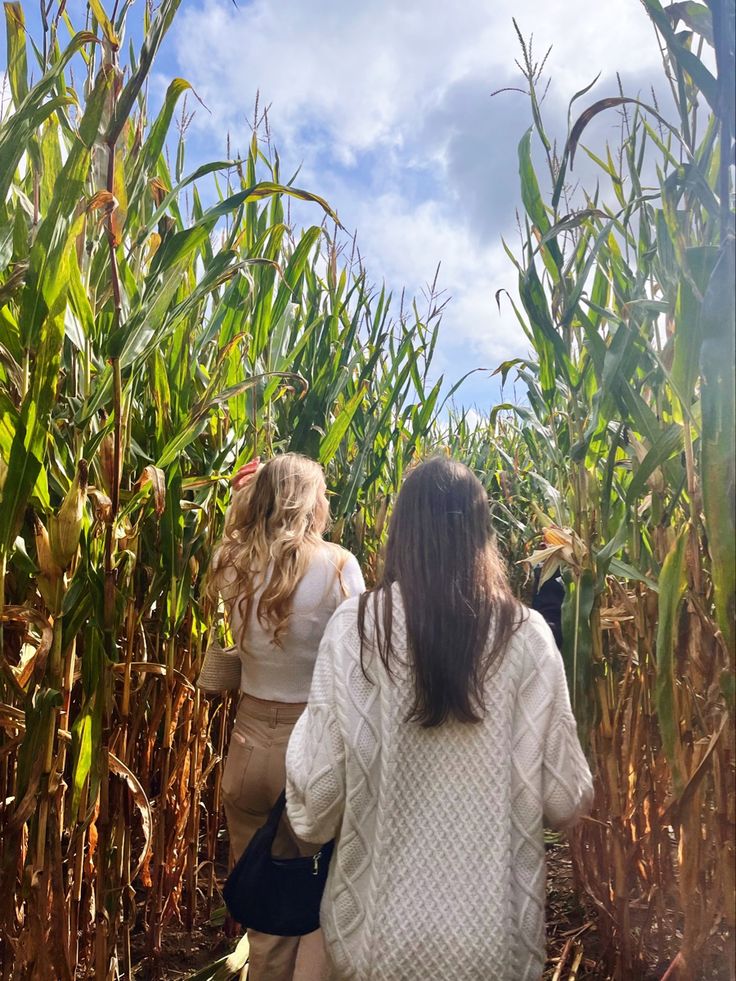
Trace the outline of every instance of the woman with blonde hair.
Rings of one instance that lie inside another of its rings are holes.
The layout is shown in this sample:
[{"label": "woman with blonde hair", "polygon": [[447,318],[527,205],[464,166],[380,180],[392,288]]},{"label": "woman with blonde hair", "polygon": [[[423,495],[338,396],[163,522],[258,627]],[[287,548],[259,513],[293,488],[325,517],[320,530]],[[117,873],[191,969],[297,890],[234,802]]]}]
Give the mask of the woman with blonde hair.
[{"label": "woman with blonde hair", "polygon": [[[223,536],[215,552],[209,576],[209,594],[222,597],[241,662],[241,694],[222,779],[222,791],[233,862],[238,858],[267,816],[285,784],[285,753],[289,736],[306,703],[317,651],[326,623],[345,598],[362,593],[365,585],[357,562],[349,552],[323,539],[330,515],[323,471],[317,463],[301,455],[289,453],[271,459],[254,474],[242,471],[237,476]],[[249,981],[292,981],[301,938],[275,937],[249,930]],[[287,822],[282,823],[273,853],[288,858],[312,851],[297,840]],[[313,965],[322,942],[310,944]],[[320,976],[316,968],[301,976]]]},{"label": "woman with blonde hair", "polygon": [[544,821],[555,827],[567,826],[586,810],[592,795],[591,779],[571,711],[562,659],[544,619],[513,598],[491,532],[488,498],[481,483],[466,466],[441,457],[417,466],[404,481],[391,522],[383,573],[375,589],[342,605],[324,632],[307,708],[294,730],[287,753],[287,810],[294,829],[306,841],[336,840],[321,906],[321,921],[334,978],[355,981],[424,981],[429,978],[475,981],[539,981],[544,967]]}]

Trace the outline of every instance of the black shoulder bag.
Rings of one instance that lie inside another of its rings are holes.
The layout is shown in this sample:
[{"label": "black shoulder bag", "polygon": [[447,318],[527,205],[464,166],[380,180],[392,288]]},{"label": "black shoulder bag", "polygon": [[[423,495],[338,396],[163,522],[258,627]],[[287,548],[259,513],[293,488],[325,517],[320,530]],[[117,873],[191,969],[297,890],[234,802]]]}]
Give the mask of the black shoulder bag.
[{"label": "black shoulder bag", "polygon": [[302,936],[319,928],[319,912],[334,841],[327,842],[314,856],[286,859],[274,858],[271,853],[273,843],[286,802],[286,792],[282,791],[263,826],[257,831],[227,878],[223,893],[228,910],[234,919],[244,927],[279,936]]}]

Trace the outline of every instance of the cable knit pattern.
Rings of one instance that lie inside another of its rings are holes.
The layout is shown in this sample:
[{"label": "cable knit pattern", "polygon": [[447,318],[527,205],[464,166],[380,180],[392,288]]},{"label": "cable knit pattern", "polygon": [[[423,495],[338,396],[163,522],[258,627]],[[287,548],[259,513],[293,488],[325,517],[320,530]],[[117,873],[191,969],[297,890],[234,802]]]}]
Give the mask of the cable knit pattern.
[{"label": "cable knit pattern", "polygon": [[[405,669],[389,678],[379,659],[366,650],[367,681],[360,667],[356,600],[348,600],[331,619],[320,647],[308,705],[292,735],[287,754],[287,800],[289,817],[298,836],[317,843],[337,837],[321,910],[324,933],[337,978],[353,981],[417,981],[432,977],[466,981],[530,981],[541,977],[544,961],[544,901],[545,885],[543,819],[557,828],[569,825],[588,805],[592,795],[590,774],[579,744],[561,660],[548,627],[539,615],[531,612],[487,681],[487,711],[483,723],[472,725],[452,721],[431,730],[405,722],[412,691]],[[406,635],[400,595],[395,588],[394,646],[400,659],[406,656]]]}]

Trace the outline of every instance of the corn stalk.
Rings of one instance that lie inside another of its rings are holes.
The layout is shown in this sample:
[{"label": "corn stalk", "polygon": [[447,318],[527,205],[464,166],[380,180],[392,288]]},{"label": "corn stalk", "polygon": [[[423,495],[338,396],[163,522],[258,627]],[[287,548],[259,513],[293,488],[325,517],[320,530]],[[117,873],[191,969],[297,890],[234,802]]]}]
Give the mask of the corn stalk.
[{"label": "corn stalk", "polygon": [[[43,42],[31,49],[39,64],[32,72],[22,5],[6,3],[10,104],[0,124],[0,565],[2,569],[0,743],[0,946],[3,978],[129,978],[143,945],[150,972],[156,974],[166,924],[177,923],[190,934],[200,916],[220,905],[216,876],[221,761],[229,719],[228,701],[211,704],[194,689],[203,650],[224,629],[199,589],[229,498],[229,474],[250,456],[292,449],[311,454],[325,465],[334,501],[334,537],[353,546],[370,567],[379,550],[372,509],[381,500],[384,518],[402,474],[437,415],[441,380],[428,381],[441,310],[391,317],[389,296],[370,288],[365,271],[335,242],[336,217],[322,197],[284,182],[256,133],[246,141],[246,155],[185,169],[184,125],[171,132],[177,111],[186,119],[187,81],[173,79],[156,114],[149,114],[145,83],[179,0],[164,0],[153,15],[145,9],[144,45],[123,58],[128,3],[108,14],[99,2],[89,3],[86,27],[61,49],[60,20],[71,26],[63,4],[45,7]],[[316,223],[295,231],[283,202],[295,199]]]},{"label": "corn stalk", "polygon": [[[672,961],[672,976],[693,977],[719,927],[733,930],[734,752],[734,366],[733,190],[728,171],[733,148],[733,48],[727,26],[733,24],[733,2],[660,6],[657,0],[644,0],[661,43],[677,117],[619,92],[593,102],[575,118],[573,105],[590,87],[572,98],[568,136],[560,150],[547,138],[537,93],[541,70],[522,41],[524,67],[532,104],[533,124],[518,148],[524,218],[521,257],[509,253],[519,273],[518,300],[511,300],[536,356],[512,366],[526,389],[526,402],[513,410],[526,442],[525,469],[544,478],[537,486],[537,528],[553,526],[569,547],[559,553],[567,591],[563,612],[563,653],[580,729],[598,773],[595,811],[574,836],[576,873],[599,913],[599,927],[610,944],[612,977],[644,977],[654,958]],[[599,113],[620,112],[620,137],[616,146],[585,147],[586,127]],[[584,152],[600,172],[595,194],[570,186],[575,160]],[[533,137],[547,165],[545,194],[534,164]],[[715,46],[716,75],[702,52]]]}]

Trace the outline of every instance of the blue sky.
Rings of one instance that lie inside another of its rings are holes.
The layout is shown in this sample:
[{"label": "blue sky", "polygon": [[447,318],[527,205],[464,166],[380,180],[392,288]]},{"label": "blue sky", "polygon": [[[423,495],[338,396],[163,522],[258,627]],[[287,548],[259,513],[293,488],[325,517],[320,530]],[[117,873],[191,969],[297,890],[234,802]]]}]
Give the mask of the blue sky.
[{"label": "blue sky", "polygon": [[[627,94],[647,93],[651,81],[661,79],[661,61],[654,33],[640,0],[518,0],[512,5],[473,0],[457,5],[441,0],[366,0],[361,5],[325,0],[196,0],[184,0],[155,67],[153,90],[162,93],[172,76],[186,77],[208,108],[196,107],[188,141],[189,164],[225,156],[227,133],[235,150],[247,146],[256,91],[269,110],[270,129],[286,176],[301,166],[298,184],[326,197],[357,241],[371,280],[418,295],[440,267],[439,286],[449,295],[435,365],[451,381],[478,365],[493,368],[504,359],[526,353],[526,341],[508,306],[499,311],[492,297],[501,288],[515,291],[515,271],[502,249],[501,237],[516,245],[516,211],[519,206],[517,144],[530,122],[527,98],[513,91],[490,97],[494,90],[523,83],[513,60],[520,55],[511,17],[515,16],[525,37],[533,32],[535,53],[540,57],[552,45],[546,72],[552,79],[544,108],[550,130],[563,139],[568,99],[601,72],[597,86],[578,106],[617,93],[616,72],[620,71]],[[458,401],[486,412],[498,398],[498,382],[475,374],[459,392]],[[590,141],[616,137],[617,116],[611,112],[587,132]],[[140,0],[132,6],[130,20],[141,21]],[[72,15],[84,5],[71,0]]]}]

